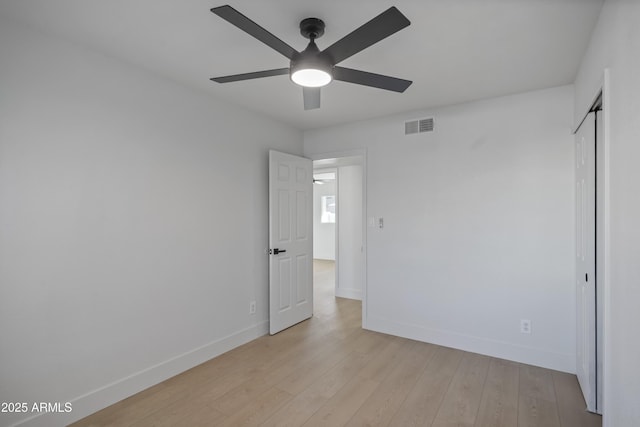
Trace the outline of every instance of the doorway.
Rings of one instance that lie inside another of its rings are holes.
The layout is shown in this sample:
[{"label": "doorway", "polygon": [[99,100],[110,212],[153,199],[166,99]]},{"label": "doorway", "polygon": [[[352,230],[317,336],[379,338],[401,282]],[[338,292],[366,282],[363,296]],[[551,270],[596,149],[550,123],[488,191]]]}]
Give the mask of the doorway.
[{"label": "doorway", "polygon": [[314,316],[330,316],[335,308],[336,286],[336,275],[335,271],[337,238],[337,176],[338,170],[334,168],[315,167],[313,171],[313,276]]},{"label": "doorway", "polygon": [[366,261],[365,250],[365,176],[364,152],[350,152],[348,153],[334,153],[312,157],[314,174],[314,277],[322,278],[318,286],[326,289],[327,281],[332,279],[332,297],[352,299],[362,301],[362,323],[365,324],[365,292],[366,286],[365,265]]}]

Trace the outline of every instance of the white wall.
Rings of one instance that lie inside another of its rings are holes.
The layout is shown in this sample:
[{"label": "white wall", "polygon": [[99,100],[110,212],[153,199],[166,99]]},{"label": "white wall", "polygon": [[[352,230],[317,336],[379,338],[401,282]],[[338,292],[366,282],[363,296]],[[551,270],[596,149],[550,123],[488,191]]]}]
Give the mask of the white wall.
[{"label": "white wall", "polygon": [[[305,132],[305,156],[364,147],[367,152],[367,216],[384,218],[385,229],[367,228],[367,252],[366,328],[571,372],[575,372],[575,355],[573,141],[571,133],[573,113],[573,87],[566,86],[546,90]],[[436,119],[434,133],[404,136],[404,120],[432,116]],[[522,317],[532,321],[532,335],[520,334],[519,327]]]},{"label": "white wall", "polygon": [[[90,51],[3,21],[0,27],[0,279],[0,402],[73,402],[73,413],[48,415],[31,421],[28,425],[64,425],[266,332],[267,318],[268,259],[264,252],[268,244],[267,180],[268,148],[302,154],[302,133],[184,88],[172,82]],[[25,415],[0,414],[0,426],[15,423]],[[258,300],[258,314],[248,315],[249,300]]]},{"label": "white wall", "polygon": [[363,185],[362,176],[363,170],[361,165],[351,165],[338,167],[338,264],[336,296],[355,299],[362,299],[362,246],[363,242],[362,235],[363,231],[362,216]]},{"label": "white wall", "polygon": [[[314,259],[335,260],[336,242],[336,223],[321,223],[321,200],[322,196],[336,196],[337,187],[335,180],[327,180],[322,184],[314,184],[313,188],[314,198],[313,254]],[[316,173],[331,172],[336,173],[336,169],[320,169],[313,172]]]},{"label": "white wall", "polygon": [[610,93],[605,95],[605,108],[610,119],[609,139],[610,149],[609,165],[610,177],[610,254],[609,287],[605,291],[609,309],[605,313],[605,319],[604,426],[640,426],[640,407],[637,400],[640,395],[640,343],[638,332],[640,321],[640,251],[636,248],[640,237],[640,202],[638,187],[640,172],[636,161],[640,156],[640,2],[629,0],[605,2],[591,41],[580,68],[575,84],[575,124],[583,116],[602,84],[602,78],[605,67],[610,69]]}]

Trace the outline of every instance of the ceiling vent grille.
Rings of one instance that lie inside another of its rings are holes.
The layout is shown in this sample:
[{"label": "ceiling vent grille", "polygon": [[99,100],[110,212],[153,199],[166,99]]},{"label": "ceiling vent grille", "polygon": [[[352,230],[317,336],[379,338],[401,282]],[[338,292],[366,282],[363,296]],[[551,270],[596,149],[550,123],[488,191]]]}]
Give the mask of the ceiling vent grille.
[{"label": "ceiling vent grille", "polygon": [[427,132],[432,132],[434,129],[434,118],[427,118],[411,121],[405,122],[405,135]]}]

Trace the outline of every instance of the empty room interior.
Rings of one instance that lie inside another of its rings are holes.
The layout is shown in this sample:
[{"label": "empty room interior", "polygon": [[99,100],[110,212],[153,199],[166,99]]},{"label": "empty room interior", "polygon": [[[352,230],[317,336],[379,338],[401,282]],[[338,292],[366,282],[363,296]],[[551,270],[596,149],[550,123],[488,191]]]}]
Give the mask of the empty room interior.
[{"label": "empty room interior", "polygon": [[640,240],[640,170],[632,160],[640,157],[640,2],[636,0],[498,0],[294,1],[114,0],[0,0],[0,426],[405,425],[640,427],[640,252],[633,242]]}]

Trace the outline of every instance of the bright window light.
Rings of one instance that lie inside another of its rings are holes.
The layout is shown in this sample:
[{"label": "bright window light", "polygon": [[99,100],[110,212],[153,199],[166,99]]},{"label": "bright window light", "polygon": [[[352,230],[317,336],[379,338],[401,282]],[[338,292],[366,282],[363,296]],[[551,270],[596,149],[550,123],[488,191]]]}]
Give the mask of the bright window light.
[{"label": "bright window light", "polygon": [[321,196],[321,220],[320,218],[321,223],[336,223],[335,215],[336,209],[335,196],[331,195],[332,196]]}]

